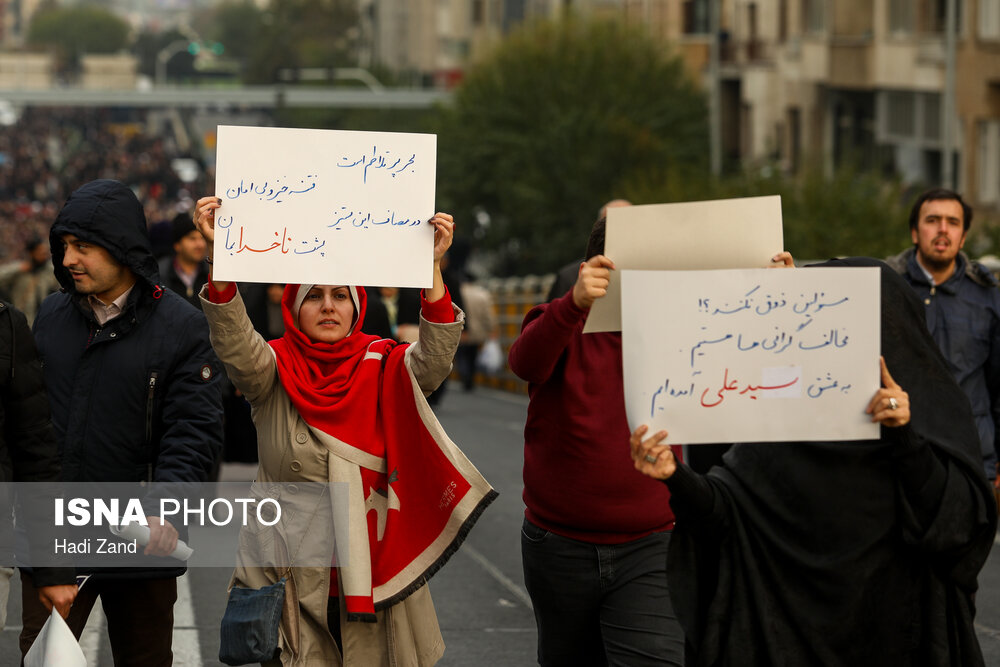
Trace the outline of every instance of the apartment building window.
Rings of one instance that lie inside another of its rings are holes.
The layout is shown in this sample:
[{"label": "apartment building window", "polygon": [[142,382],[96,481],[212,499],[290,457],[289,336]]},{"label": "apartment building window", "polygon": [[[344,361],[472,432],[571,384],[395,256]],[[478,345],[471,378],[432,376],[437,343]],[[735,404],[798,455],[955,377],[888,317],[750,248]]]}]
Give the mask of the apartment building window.
[{"label": "apartment building window", "polygon": [[978,134],[979,136],[977,161],[978,165],[978,198],[980,202],[987,204],[1000,204],[1000,120],[980,121]]},{"label": "apartment building window", "polygon": [[886,95],[886,117],[885,130],[888,135],[901,138],[911,138],[915,136],[916,125],[915,120],[915,106],[913,93],[905,91],[889,91]]},{"label": "apartment building window", "polygon": [[801,157],[801,135],[802,131],[801,124],[801,109],[797,107],[792,107],[787,109],[788,152],[787,153],[788,167],[790,172],[797,173],[799,169]]},{"label": "apartment building window", "polygon": [[803,31],[808,33],[823,32],[826,28],[826,4],[825,0],[802,0]]},{"label": "apartment building window", "polygon": [[709,33],[709,0],[685,0],[682,5],[683,19],[683,30],[685,34],[705,34]]},{"label": "apartment building window", "polygon": [[978,23],[978,34],[981,39],[1000,39],[1000,0],[979,0]]},{"label": "apartment building window", "polygon": [[[947,6],[948,0],[925,0],[919,4],[922,11],[921,22],[922,32],[926,33],[937,34],[944,33],[946,25]],[[962,27],[963,5],[962,0],[954,0],[956,7],[956,25],[958,34],[962,34]]]},{"label": "apartment building window", "polygon": [[889,13],[889,27],[890,33],[904,33],[908,34],[913,32],[915,27],[915,3],[911,0],[890,0]]},{"label": "apartment building window", "polygon": [[919,93],[917,96],[918,103],[922,108],[921,120],[922,128],[921,136],[925,139],[935,141],[941,141],[941,95],[937,93]]},{"label": "apartment building window", "polygon": [[878,102],[880,123],[882,137],[890,141],[911,141],[924,146],[939,146],[941,139],[941,98],[940,93],[891,90],[882,92]]}]

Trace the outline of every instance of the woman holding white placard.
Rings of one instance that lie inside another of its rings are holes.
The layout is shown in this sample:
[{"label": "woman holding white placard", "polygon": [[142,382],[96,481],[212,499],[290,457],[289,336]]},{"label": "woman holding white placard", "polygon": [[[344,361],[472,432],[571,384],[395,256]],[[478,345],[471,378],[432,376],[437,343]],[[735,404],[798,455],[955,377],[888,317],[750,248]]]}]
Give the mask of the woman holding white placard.
[{"label": "woman holding white placard", "polygon": [[[234,283],[210,282],[202,292],[204,310],[210,326],[213,345],[229,376],[250,402],[259,436],[258,483],[339,482],[349,485],[347,508],[334,507],[334,517],[347,516],[349,554],[338,553],[339,567],[262,567],[248,562],[237,567],[230,587],[259,589],[286,578],[284,610],[281,617],[278,661],[283,665],[433,665],[445,649],[425,580],[446,562],[496,493],[443,431],[424,398],[446,378],[459,341],[465,314],[452,304],[441,277],[440,260],[451,244],[455,224],[450,214],[438,213],[428,222],[434,229],[434,284],[423,294],[419,341],[407,346],[361,332],[368,298],[363,288],[347,285],[287,285],[282,301],[285,334],[268,345],[253,329]],[[213,196],[197,202],[196,222],[212,248],[215,212],[222,203]],[[274,540],[283,540],[280,522]],[[293,562],[295,549],[285,545]]]},{"label": "woman holding white placard", "polygon": [[996,525],[996,505],[979,463],[978,437],[968,404],[926,330],[921,303],[898,275],[881,262],[857,258],[829,261],[825,266],[877,266],[881,268],[882,387],[863,409],[882,427],[879,440],[733,445],[718,466],[702,477],[674,460],[663,430],[650,436],[642,425],[631,436],[632,457],[639,472],[667,482],[677,521],[668,562],[668,576],[674,609],[687,635],[689,665],[983,665],[973,625],[975,580],[992,546]]}]

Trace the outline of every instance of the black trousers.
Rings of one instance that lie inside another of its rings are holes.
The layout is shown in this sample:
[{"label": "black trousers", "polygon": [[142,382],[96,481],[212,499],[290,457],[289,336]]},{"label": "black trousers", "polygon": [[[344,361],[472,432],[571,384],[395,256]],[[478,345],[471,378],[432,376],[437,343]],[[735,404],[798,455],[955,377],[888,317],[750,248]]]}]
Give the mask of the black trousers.
[{"label": "black trousers", "polygon": [[[78,640],[99,596],[105,614],[115,667],[170,667],[172,662],[173,607],[177,596],[176,578],[154,579],[96,580],[92,578],[80,589],[66,622]],[[41,602],[31,577],[21,571],[22,593],[22,631],[20,637],[20,649],[23,658],[50,614]]]}]

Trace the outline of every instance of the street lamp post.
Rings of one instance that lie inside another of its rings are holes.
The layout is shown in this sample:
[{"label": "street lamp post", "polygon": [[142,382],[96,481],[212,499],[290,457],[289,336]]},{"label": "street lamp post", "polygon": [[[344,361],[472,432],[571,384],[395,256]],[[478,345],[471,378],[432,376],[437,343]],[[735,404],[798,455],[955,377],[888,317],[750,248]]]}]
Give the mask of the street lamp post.
[{"label": "street lamp post", "polygon": [[954,133],[956,122],[956,87],[955,74],[957,14],[956,0],[946,0],[945,43],[945,83],[942,98],[941,130],[942,146],[942,157],[941,174],[943,186],[949,189],[957,188],[953,165],[955,151]]},{"label": "street lamp post", "polygon": [[166,68],[169,61],[177,54],[183,51],[187,51],[191,43],[189,40],[176,40],[159,51],[156,57],[155,82],[157,86],[166,84]]}]

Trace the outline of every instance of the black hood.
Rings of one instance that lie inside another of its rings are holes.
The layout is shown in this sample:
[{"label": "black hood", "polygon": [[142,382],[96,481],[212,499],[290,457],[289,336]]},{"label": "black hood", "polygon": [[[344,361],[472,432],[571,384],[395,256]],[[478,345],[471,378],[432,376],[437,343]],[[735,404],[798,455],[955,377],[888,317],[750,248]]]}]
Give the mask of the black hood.
[{"label": "black hood", "polygon": [[72,193],[60,211],[51,229],[49,238],[55,275],[63,288],[73,294],[75,287],[69,272],[63,265],[64,253],[61,236],[71,234],[83,241],[103,247],[119,262],[129,268],[140,280],[154,286],[160,282],[157,262],[151,249],[143,207],[129,187],[115,180],[101,179],[87,183]]}]

